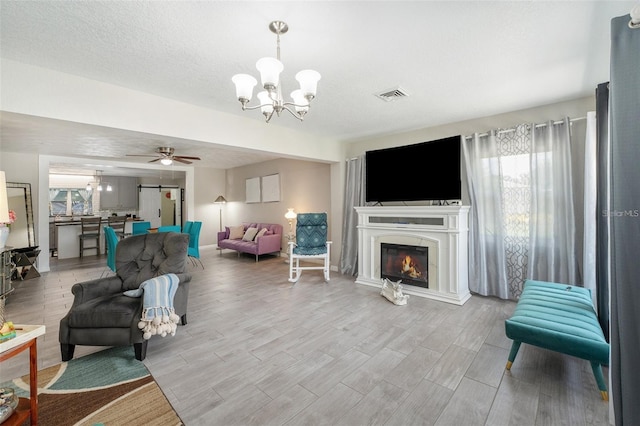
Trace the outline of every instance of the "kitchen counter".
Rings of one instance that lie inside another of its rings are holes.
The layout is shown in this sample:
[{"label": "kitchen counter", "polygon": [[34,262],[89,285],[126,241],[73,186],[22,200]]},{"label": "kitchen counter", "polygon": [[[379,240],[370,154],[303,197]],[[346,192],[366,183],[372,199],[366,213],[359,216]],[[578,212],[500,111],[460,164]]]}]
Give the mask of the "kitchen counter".
[{"label": "kitchen counter", "polygon": [[[66,217],[54,218],[50,217],[49,222],[50,224],[54,224],[59,226],[70,225],[74,225],[81,224],[81,217],[96,217],[94,216],[75,216],[73,217]],[[144,220],[140,218],[127,218],[127,222],[140,221]],[[101,219],[101,223],[107,223],[108,219],[105,217]]]},{"label": "kitchen counter", "polygon": [[[55,234],[57,237],[57,249],[58,259],[78,258],[80,249],[79,236],[81,233],[81,221],[79,216],[74,217],[64,217],[57,220],[50,220],[50,226],[55,226]],[[143,221],[139,218],[129,218],[125,224],[125,233],[130,234],[132,230],[132,221]],[[101,255],[105,253],[105,248],[104,233],[101,231],[100,250]],[[105,227],[108,222],[108,218],[102,218],[101,222]],[[91,252],[86,253],[90,254]]]}]

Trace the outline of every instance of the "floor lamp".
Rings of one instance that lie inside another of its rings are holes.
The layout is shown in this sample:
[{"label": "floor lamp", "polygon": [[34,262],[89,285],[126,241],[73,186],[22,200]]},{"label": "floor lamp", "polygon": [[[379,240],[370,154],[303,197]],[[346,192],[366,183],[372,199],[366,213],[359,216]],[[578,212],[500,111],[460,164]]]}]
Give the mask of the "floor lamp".
[{"label": "floor lamp", "polygon": [[222,205],[226,203],[227,201],[223,195],[219,195],[214,202],[216,204],[220,204],[220,212],[219,216],[220,226],[220,232],[224,231],[223,230],[222,225]]}]

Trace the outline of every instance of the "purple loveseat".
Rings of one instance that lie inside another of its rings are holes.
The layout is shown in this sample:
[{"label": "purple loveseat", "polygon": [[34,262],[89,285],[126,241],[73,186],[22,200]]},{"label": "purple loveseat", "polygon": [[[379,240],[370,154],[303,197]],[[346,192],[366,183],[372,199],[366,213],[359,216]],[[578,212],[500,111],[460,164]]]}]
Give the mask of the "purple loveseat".
[{"label": "purple loveseat", "polygon": [[259,223],[242,223],[245,231],[251,227],[261,230],[263,228],[267,228],[267,234],[256,238],[252,241],[245,241],[241,238],[237,239],[229,239],[230,228],[225,226],[225,231],[217,233],[217,244],[220,249],[228,249],[237,251],[238,253],[245,253],[254,254],[257,262],[259,255],[272,253],[280,255],[283,230],[283,226],[279,224]]}]

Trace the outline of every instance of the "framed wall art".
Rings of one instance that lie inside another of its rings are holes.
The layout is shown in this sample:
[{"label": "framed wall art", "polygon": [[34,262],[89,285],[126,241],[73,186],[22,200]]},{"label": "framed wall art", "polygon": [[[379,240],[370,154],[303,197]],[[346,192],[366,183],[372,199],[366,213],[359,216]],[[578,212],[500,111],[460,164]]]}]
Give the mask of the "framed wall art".
[{"label": "framed wall art", "polygon": [[262,177],[262,202],[276,202],[280,201],[280,183],[279,174],[275,174]]},{"label": "framed wall art", "polygon": [[260,177],[256,177],[254,178],[250,178],[246,179],[246,203],[258,203],[261,201],[260,182]]}]

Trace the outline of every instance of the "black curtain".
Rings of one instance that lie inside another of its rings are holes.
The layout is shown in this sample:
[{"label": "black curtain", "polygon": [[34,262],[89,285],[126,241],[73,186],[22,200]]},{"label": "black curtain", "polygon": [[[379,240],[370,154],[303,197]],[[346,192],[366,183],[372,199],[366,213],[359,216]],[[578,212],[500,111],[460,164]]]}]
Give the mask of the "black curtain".
[{"label": "black curtain", "polygon": [[610,125],[611,145],[610,180],[610,210],[606,213],[609,217],[611,305],[611,386],[616,426],[640,426],[640,371],[637,366],[640,350],[640,141],[640,28],[629,27],[630,15],[614,18],[611,22]]},{"label": "black curtain", "polygon": [[610,316],[609,305],[609,261],[608,246],[609,242],[608,215],[601,213],[608,211],[609,189],[607,177],[610,158],[609,115],[609,82],[598,85],[596,89],[596,171],[597,175],[596,226],[596,284],[598,319],[607,341],[609,341],[609,320]]}]

